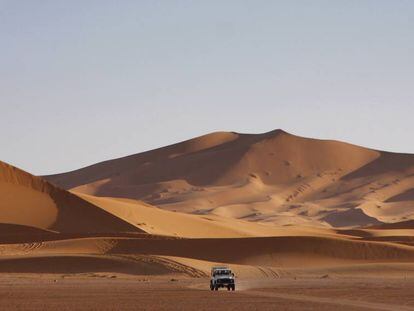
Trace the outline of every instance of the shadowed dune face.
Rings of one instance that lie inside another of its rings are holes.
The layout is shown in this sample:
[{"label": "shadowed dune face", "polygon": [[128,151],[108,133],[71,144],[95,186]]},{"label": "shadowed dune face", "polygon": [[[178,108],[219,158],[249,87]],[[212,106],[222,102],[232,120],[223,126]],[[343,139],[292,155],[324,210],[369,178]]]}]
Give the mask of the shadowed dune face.
[{"label": "shadowed dune face", "polygon": [[152,262],[141,260],[129,260],[128,258],[91,255],[64,255],[62,256],[38,256],[0,259],[0,272],[15,273],[67,273],[72,274],[79,273],[102,272],[107,272],[124,273],[140,275],[160,275],[170,273],[171,270],[156,262]]},{"label": "shadowed dune face", "polygon": [[[174,239],[162,237],[135,238],[87,238],[26,244],[0,245],[0,253],[9,255],[0,259],[0,272],[63,273],[72,273],[108,271],[136,274],[163,274],[173,270],[196,276],[203,275],[196,270],[208,272],[213,263],[224,263],[238,265],[242,268],[255,267],[271,267],[279,269],[292,268],[311,269],[317,267],[331,267],[345,265],[358,265],[374,263],[412,263],[414,259],[414,247],[400,244],[351,240],[336,238],[296,236],[285,237],[236,238],[218,239]],[[260,269],[256,269],[255,276],[260,275]]]},{"label": "shadowed dune face", "polygon": [[311,237],[260,237],[262,238],[198,239],[180,239],[167,241],[159,239],[149,240],[120,240],[107,252],[112,253],[126,253],[138,251],[143,254],[159,255],[198,259],[213,262],[224,262],[238,264],[260,265],[278,267],[306,267],[330,264],[338,264],[348,262],[412,262],[414,258],[414,248],[409,246],[379,244],[371,242],[360,242],[335,238]]},{"label": "shadowed dune face", "polygon": [[405,221],[392,223],[379,225],[377,226],[373,226],[373,228],[384,229],[414,229],[414,220],[408,220],[410,221]]},{"label": "shadowed dune face", "polygon": [[25,172],[4,163],[0,161],[0,223],[7,224],[13,224],[67,233],[72,232],[108,232],[131,231],[140,231],[139,229],[117,218],[95,206],[64,190],[59,189],[38,177],[33,176]]},{"label": "shadowed dune face", "polygon": [[[58,174],[44,177],[46,179],[63,188],[70,189],[82,185],[109,179],[132,171],[140,175],[143,184],[155,181],[170,180],[173,175],[173,179],[178,179],[182,176],[186,176],[189,170],[198,164],[196,159],[191,159],[187,165],[188,169],[185,172],[180,169],[169,168],[167,172],[163,170],[172,164],[178,164],[183,161],[178,159],[185,155],[196,155],[204,151],[215,152],[223,148],[223,146],[232,145],[232,142],[239,141],[241,135],[234,133],[219,132],[192,139],[184,142],[147,152],[118,159],[103,162],[78,170],[71,172],[70,178],[65,174]],[[151,174],[155,170],[159,174]],[[234,155],[230,155],[230,160],[233,159]],[[214,174],[219,174],[218,169]],[[214,176],[210,172],[209,175]]]},{"label": "shadowed dune face", "polygon": [[71,172],[44,177],[51,182],[76,192],[98,196],[137,199],[167,210],[198,214],[224,216],[253,221],[273,223],[277,225],[290,225],[307,224],[313,226],[360,226],[414,219],[414,210],[394,206],[399,200],[407,198],[406,205],[414,201],[410,191],[414,182],[414,156],[376,151],[341,142],[311,139],[295,136],[279,130],[261,134],[214,133],[155,150],[104,162]]},{"label": "shadowed dune face", "polygon": [[323,220],[335,227],[357,226],[361,226],[369,224],[375,225],[380,223],[378,220],[365,214],[359,209],[349,209],[342,212],[335,212],[331,214],[324,217]]},{"label": "shadowed dune face", "polygon": [[379,176],[383,174],[389,174],[390,172],[409,173],[407,174],[413,173],[414,163],[414,155],[410,154],[401,154],[386,152],[381,152],[379,157],[373,161],[368,163],[359,169],[354,171],[348,175],[343,178],[346,180],[350,180],[356,178],[370,177],[375,176]]},{"label": "shadowed dune face", "polygon": [[4,223],[0,223],[0,235],[29,235],[50,234],[55,234],[55,232],[54,231],[46,230],[28,226],[16,224]]},{"label": "shadowed dune face", "polygon": [[392,197],[387,199],[386,202],[393,202],[410,201],[414,201],[414,187]]}]

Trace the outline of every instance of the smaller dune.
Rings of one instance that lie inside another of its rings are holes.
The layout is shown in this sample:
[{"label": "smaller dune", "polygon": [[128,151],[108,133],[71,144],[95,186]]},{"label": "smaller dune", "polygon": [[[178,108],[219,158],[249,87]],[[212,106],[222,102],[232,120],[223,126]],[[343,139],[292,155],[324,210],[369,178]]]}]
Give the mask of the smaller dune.
[{"label": "smaller dune", "polygon": [[147,254],[182,257],[217,262],[278,267],[308,267],[368,262],[412,262],[414,258],[414,247],[403,245],[351,240],[339,238],[309,237],[304,236],[288,237],[239,238],[219,239],[190,239],[164,240],[160,239],[148,240],[118,240],[109,253],[126,253],[138,251],[142,254]]},{"label": "smaller dune", "polygon": [[[109,213],[78,197],[66,191],[56,187],[41,178],[32,175],[0,161],[0,223],[19,225],[34,228],[41,230],[52,231],[64,233],[69,233],[116,232],[125,232],[129,231],[136,232],[141,230],[115,217]],[[17,230],[18,226],[13,228]]]},{"label": "smaller dune", "polygon": [[[0,271],[7,272],[19,271],[23,272],[54,273],[73,273],[105,271],[121,272],[135,274],[161,274],[170,271],[180,271],[187,274],[197,275],[200,266],[190,264],[192,260],[204,261],[210,266],[214,263],[261,267],[271,267],[279,269],[293,268],[310,269],[322,267],[379,263],[412,263],[414,259],[414,246],[389,243],[351,240],[342,238],[301,236],[278,237],[234,238],[173,239],[168,237],[119,238],[115,237],[72,239],[39,243],[5,245],[0,247],[0,252],[6,256],[0,259]],[[187,267],[178,266],[172,262],[160,262],[160,257],[175,258]]]},{"label": "smaller dune", "polygon": [[76,193],[82,198],[146,232],[151,234],[184,238],[223,238],[238,237],[279,236],[294,235],[305,236],[328,236],[336,234],[328,229],[302,227],[298,228],[294,227],[289,228],[260,223],[250,222],[227,217],[212,215],[193,215],[163,210],[159,208],[135,200],[100,197]]}]

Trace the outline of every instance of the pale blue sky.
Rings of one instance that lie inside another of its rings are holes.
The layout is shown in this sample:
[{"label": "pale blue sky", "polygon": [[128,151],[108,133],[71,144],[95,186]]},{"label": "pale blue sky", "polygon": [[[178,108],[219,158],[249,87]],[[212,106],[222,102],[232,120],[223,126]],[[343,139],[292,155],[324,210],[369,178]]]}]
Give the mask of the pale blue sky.
[{"label": "pale blue sky", "polygon": [[414,1],[382,0],[270,1],[211,1],[116,1],[0,0],[0,129],[3,139],[0,152],[0,159],[36,174],[55,173],[74,169],[100,161],[148,150],[217,130],[257,133],[280,128],[298,135],[341,140],[379,149],[414,153]]}]

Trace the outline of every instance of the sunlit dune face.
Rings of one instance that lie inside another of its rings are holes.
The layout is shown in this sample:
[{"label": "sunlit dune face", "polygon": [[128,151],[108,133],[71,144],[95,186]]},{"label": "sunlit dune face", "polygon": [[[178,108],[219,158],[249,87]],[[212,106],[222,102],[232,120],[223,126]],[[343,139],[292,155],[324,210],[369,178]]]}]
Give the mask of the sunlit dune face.
[{"label": "sunlit dune face", "polygon": [[53,200],[46,194],[32,189],[28,187],[10,183],[0,182],[0,223],[9,223],[25,225],[41,228],[48,228],[52,226],[56,219],[58,213],[57,208]]}]

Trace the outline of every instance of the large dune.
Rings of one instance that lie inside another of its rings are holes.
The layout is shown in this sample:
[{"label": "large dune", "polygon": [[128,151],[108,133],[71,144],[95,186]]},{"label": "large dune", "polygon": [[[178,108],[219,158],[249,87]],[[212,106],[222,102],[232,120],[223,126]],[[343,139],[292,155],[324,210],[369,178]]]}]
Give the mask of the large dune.
[{"label": "large dune", "polygon": [[229,264],[240,276],[259,277],[278,277],[295,273],[317,273],[328,270],[354,274],[381,269],[389,271],[412,269],[414,254],[413,204],[414,156],[376,151],[341,142],[309,139],[278,131],[255,135],[219,132],[207,135],[167,147],[97,164],[72,172],[39,178],[0,161],[0,273],[124,273],[136,275],[155,275],[182,273],[191,276],[206,276],[213,264]]},{"label": "large dune", "polygon": [[333,227],[365,226],[404,221],[414,219],[414,211],[411,207],[414,202],[412,192],[414,181],[414,155],[383,152],[336,141],[310,139],[289,134],[281,130],[256,135],[221,132],[214,133],[162,148],[118,159],[107,161],[74,171],[45,177],[49,181],[66,189],[71,189],[77,192],[96,196],[126,198],[141,200],[168,210],[188,213],[210,215],[283,225],[303,225]]}]

